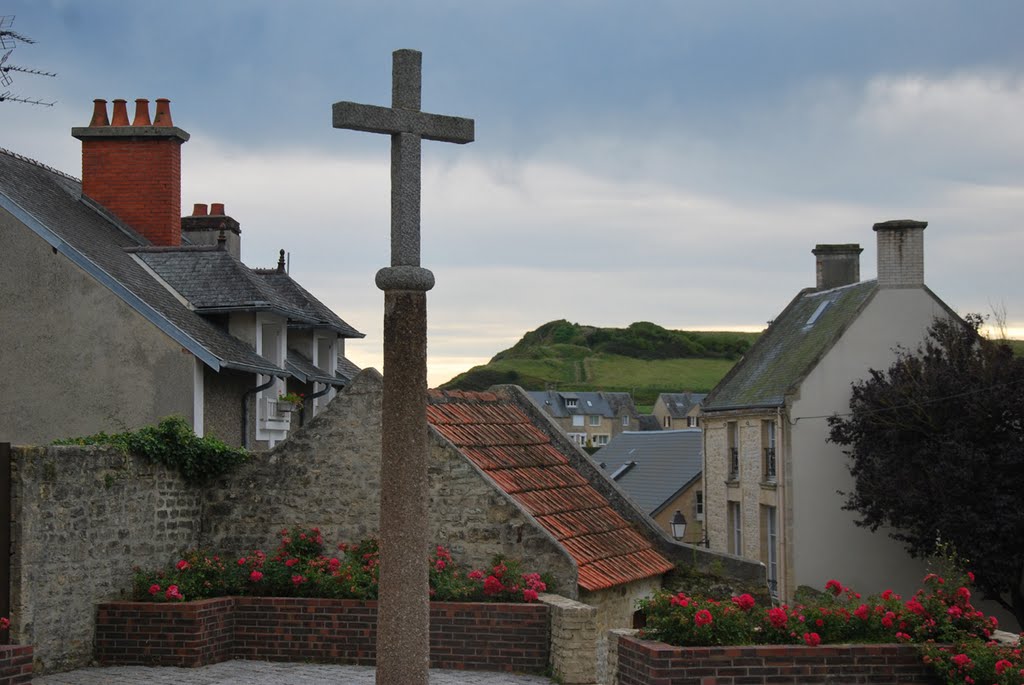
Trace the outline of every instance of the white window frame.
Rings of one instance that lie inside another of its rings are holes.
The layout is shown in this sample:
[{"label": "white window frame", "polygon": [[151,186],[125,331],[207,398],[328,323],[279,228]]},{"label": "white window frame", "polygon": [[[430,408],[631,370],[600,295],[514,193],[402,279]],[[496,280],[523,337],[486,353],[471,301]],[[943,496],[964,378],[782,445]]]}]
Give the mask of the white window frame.
[{"label": "white window frame", "polygon": [[565,406],[570,409],[573,409],[577,407],[578,401],[576,398],[565,398]]},{"label": "white window frame", "polygon": [[695,490],[695,520],[700,521],[704,521],[704,495],[703,490]]},{"label": "white window frame", "polygon": [[740,502],[732,501],[729,504],[732,525],[730,533],[730,552],[738,556],[743,556],[743,537],[742,512]]},{"label": "white window frame", "polygon": [[778,597],[778,535],[777,508],[773,506],[765,506],[765,512],[767,547],[767,551],[768,559],[766,560],[767,574],[767,579],[769,582],[769,587],[774,589],[774,596]]},{"label": "white window frame", "polygon": [[[267,388],[258,392],[255,399],[256,409],[256,440],[268,441],[270,448],[277,442],[286,438],[290,425],[290,415],[282,415],[277,412],[277,398],[286,391],[285,379],[274,377],[274,382]],[[258,313],[256,317],[256,353],[283,368],[287,347],[287,321],[282,317]],[[277,350],[264,350],[264,329],[269,325],[277,328]],[[267,376],[257,375],[256,385],[261,385],[268,380]]]},{"label": "white window frame", "polygon": [[592,436],[591,442],[592,446],[603,446],[607,445],[610,439],[610,436],[606,434],[598,434]]},{"label": "white window frame", "polygon": [[672,421],[671,416],[667,415],[663,417],[663,427],[667,429],[671,428]]},{"label": "white window frame", "polygon": [[572,416],[572,426],[577,427],[581,427],[585,426],[585,419],[584,415],[577,414]]},{"label": "white window frame", "polygon": [[622,416],[622,426],[627,428],[630,424],[630,417],[628,414]]},{"label": "white window frame", "polygon": [[687,428],[694,428],[699,426],[699,421],[698,417],[694,416],[687,416]]},{"label": "white window frame", "polygon": [[601,424],[601,416],[595,414],[593,415],[588,415],[588,425],[592,427],[599,427]]}]

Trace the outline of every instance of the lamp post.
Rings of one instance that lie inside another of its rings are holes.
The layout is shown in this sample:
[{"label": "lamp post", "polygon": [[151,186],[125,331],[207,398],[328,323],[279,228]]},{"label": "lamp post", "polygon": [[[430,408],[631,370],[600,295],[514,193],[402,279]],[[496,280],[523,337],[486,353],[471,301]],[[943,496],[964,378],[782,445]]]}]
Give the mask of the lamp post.
[{"label": "lamp post", "polygon": [[670,522],[671,532],[672,537],[677,541],[681,541],[684,537],[687,524],[685,517],[680,510],[676,510]]}]

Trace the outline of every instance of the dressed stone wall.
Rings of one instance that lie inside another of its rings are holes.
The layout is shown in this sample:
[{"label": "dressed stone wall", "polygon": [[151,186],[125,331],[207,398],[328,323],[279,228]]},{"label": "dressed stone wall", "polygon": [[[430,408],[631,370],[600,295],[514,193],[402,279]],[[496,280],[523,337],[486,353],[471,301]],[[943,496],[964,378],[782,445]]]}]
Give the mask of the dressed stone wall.
[{"label": "dressed stone wall", "polygon": [[86,665],[92,658],[96,602],[117,599],[131,586],[131,564],[153,567],[167,565],[185,548],[199,546],[200,490],[189,486],[175,473],[109,447],[56,446],[44,448],[12,447],[12,542],[11,587],[12,639],[33,646],[36,673],[59,671]]}]

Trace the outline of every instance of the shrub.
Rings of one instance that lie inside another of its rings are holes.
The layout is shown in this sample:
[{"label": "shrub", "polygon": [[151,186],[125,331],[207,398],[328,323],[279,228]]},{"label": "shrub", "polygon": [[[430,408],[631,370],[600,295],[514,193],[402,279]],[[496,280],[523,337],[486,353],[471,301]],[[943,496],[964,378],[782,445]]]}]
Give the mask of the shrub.
[{"label": "shrub", "polygon": [[[171,569],[151,570],[134,569],[132,596],[136,601],[171,602],[234,595],[336,598],[343,599],[376,599],[379,575],[379,552],[376,540],[365,540],[357,544],[338,544],[336,555],[328,557],[321,532],[316,528],[296,528],[280,530],[280,543],[271,557],[259,549],[233,560],[201,551],[188,551]],[[451,554],[444,546],[437,546],[430,564],[431,598],[440,601],[534,602],[551,581],[549,576],[522,572],[517,561],[496,556],[489,571],[467,570],[453,562]]]}]

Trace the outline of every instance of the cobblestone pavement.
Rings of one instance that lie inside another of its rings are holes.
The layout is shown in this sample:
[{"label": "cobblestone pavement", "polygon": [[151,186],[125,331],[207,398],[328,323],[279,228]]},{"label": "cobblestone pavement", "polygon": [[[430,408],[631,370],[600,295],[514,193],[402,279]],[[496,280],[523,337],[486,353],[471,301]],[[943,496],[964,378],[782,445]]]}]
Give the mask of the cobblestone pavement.
[{"label": "cobblestone pavement", "polygon": [[[32,681],[33,685],[312,685],[329,683],[363,685],[373,685],[375,681],[375,668],[367,666],[351,666],[235,660],[198,668],[150,667],[131,666],[92,668],[85,668],[65,673],[35,677]],[[542,676],[473,671],[443,670],[432,669],[429,678],[430,685],[550,685],[553,681]]]}]

